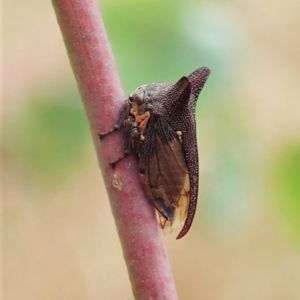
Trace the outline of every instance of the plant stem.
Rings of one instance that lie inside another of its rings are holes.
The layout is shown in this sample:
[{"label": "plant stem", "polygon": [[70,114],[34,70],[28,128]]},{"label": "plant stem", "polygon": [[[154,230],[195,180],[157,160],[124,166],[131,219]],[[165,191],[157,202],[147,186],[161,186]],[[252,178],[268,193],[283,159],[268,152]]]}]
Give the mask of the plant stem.
[{"label": "plant stem", "polygon": [[90,125],[92,136],[109,197],[131,282],[134,295],[136,299],[159,299],[176,300],[177,296],[170,267],[166,253],[161,232],[156,219],[153,206],[146,197],[139,181],[137,159],[131,155],[118,164],[115,171],[109,166],[109,162],[114,160],[122,154],[121,134],[117,132],[107,136],[102,142],[98,138],[98,134],[111,128],[116,118],[117,113],[125,98],[109,43],[97,4],[95,0],[52,0],[58,21],[76,80]]}]

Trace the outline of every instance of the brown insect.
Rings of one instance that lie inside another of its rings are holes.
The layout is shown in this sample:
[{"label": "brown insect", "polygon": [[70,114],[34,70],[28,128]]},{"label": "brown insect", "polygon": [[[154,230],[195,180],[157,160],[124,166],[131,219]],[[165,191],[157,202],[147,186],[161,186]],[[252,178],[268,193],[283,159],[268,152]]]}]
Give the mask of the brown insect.
[{"label": "brown insect", "polygon": [[118,129],[123,128],[123,143],[124,151],[123,155],[110,164],[113,167],[134,149],[139,161],[139,168],[140,178],[147,196],[151,199],[158,213],[158,218],[161,226],[166,233],[179,227],[183,226],[177,238],[181,238],[189,231],[195,214],[198,195],[198,156],[196,134],[195,108],[197,99],[210,73],[209,68],[201,67],[187,77],[182,77],[176,84],[166,83],[154,83],[141,86],[134,91],[125,102],[120,111],[115,124],[112,129],[99,135],[100,140],[106,135]]}]

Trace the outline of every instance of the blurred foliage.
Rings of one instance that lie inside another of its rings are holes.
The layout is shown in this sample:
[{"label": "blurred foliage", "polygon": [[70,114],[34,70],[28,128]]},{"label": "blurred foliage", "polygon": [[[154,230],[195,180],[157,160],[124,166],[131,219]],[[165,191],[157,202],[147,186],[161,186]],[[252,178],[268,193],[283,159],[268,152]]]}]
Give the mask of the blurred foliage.
[{"label": "blurred foliage", "polygon": [[[207,12],[211,14],[205,7],[201,7],[202,0],[196,3],[192,1],[179,2],[161,1],[156,0],[131,3],[123,2],[113,5],[103,6],[103,15],[106,27],[121,76],[126,92],[129,93],[139,85],[153,82],[176,81],[183,75],[187,75],[200,66],[207,66],[211,68],[212,72],[209,83],[206,88],[213,92],[216,88],[217,80],[223,72],[228,74],[222,79],[227,81],[234,72],[235,66],[231,61],[236,60],[241,44],[236,42],[238,31],[233,28],[230,21],[230,15],[220,9],[216,20],[214,16],[204,18]],[[222,45],[218,43],[212,41],[221,41]],[[228,65],[232,65],[229,72]],[[206,31],[210,33],[209,38]]]},{"label": "blurred foliage", "polygon": [[291,236],[295,239],[300,246],[300,142],[294,144],[286,146],[279,154],[276,158],[273,166],[271,170],[271,185],[270,183],[271,192],[276,201],[274,203],[277,207],[279,212],[284,218]]},{"label": "blurred foliage", "polygon": [[186,47],[185,42],[181,42],[176,29],[177,22],[173,22],[179,18],[178,9],[179,3],[175,1],[171,7],[168,2],[160,1],[143,1],[128,5],[125,1],[114,6],[108,6],[104,11],[104,19],[108,33],[125,88],[132,92],[138,85],[155,81],[165,81],[173,75],[184,66],[184,62],[179,57],[186,53],[182,49]]},{"label": "blurred foliage", "polygon": [[29,174],[36,177],[35,180],[42,183],[51,184],[63,183],[68,176],[76,171],[81,166],[83,166],[87,143],[91,143],[88,137],[87,122],[82,107],[79,101],[79,96],[74,95],[73,91],[69,90],[69,92],[52,93],[42,94],[26,101],[26,103],[20,115],[11,122],[6,134],[10,137],[7,141],[8,152],[14,157],[14,162],[15,166],[23,176]]}]

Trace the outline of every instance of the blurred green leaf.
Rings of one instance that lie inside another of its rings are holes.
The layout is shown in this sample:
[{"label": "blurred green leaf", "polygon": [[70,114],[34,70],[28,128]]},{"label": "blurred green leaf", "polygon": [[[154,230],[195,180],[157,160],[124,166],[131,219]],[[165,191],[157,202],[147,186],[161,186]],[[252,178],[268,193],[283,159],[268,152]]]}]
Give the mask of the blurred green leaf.
[{"label": "blurred green leaf", "polygon": [[[29,100],[25,106],[24,110],[20,116],[12,121],[7,132],[8,138],[8,152],[10,155],[10,160],[21,173],[36,177],[44,183],[50,184],[61,183],[71,174],[83,165],[83,164],[88,142],[88,128],[82,107],[79,102],[74,102],[74,96],[63,92],[59,95],[42,95],[37,98]],[[68,100],[72,97],[72,102]]]},{"label": "blurred green leaf", "polygon": [[283,216],[287,225],[287,229],[292,236],[296,239],[299,244],[300,240],[300,142],[286,147],[276,158],[274,165],[271,172],[271,192],[276,200],[274,203],[282,216]]},{"label": "blurred green leaf", "polygon": [[[210,67],[210,62],[223,61],[224,53],[219,47],[214,51],[205,51],[207,45],[200,41],[196,43],[188,34],[194,31],[206,31],[205,23],[200,27],[197,19],[191,16],[192,20],[191,26],[195,25],[196,28],[189,27],[190,23],[185,26],[189,13],[193,8],[191,1],[184,2],[158,1],[149,1],[124,2],[114,5],[104,6],[103,16],[124,86],[127,93],[131,93],[138,85],[154,82],[176,81],[180,76],[187,75],[200,66],[206,66]],[[198,40],[198,35],[193,38]],[[200,8],[197,9],[200,15]],[[221,67],[222,63],[217,66]]]}]

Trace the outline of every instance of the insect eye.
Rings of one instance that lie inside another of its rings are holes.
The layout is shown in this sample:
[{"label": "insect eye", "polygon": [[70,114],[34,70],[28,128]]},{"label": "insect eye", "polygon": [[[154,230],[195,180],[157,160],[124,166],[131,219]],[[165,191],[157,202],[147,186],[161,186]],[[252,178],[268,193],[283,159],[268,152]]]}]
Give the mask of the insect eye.
[{"label": "insect eye", "polygon": [[134,97],[132,97],[132,99],[137,105],[141,105],[143,103],[143,99],[138,95],[134,95]]}]

